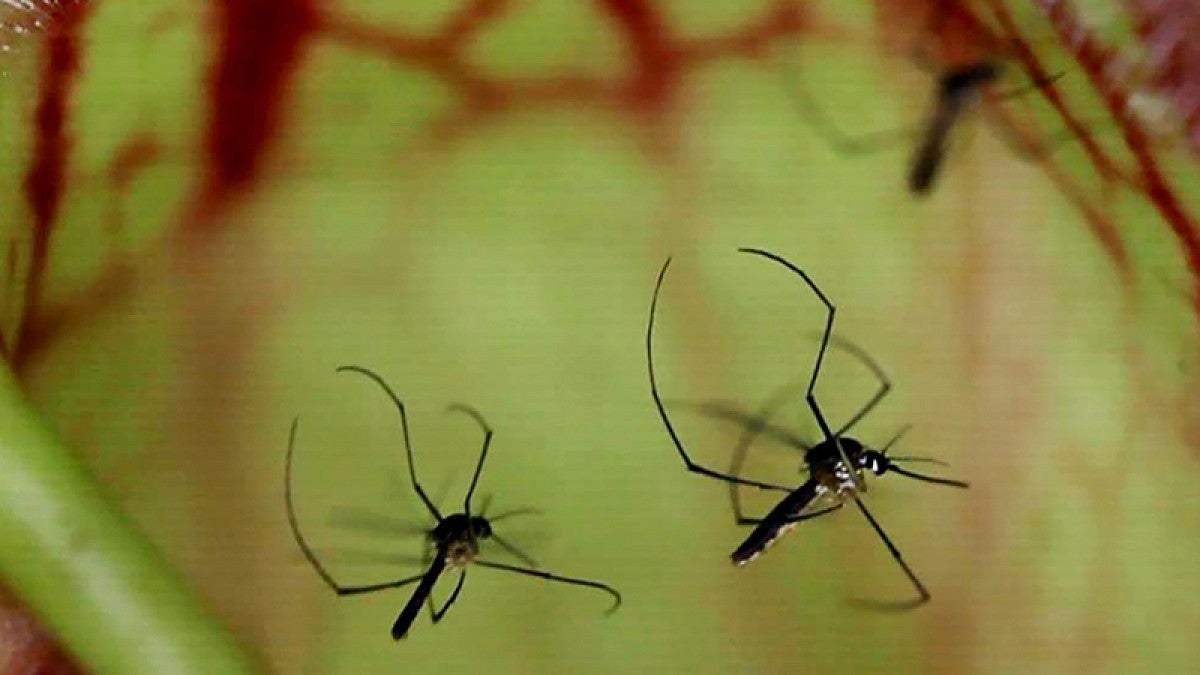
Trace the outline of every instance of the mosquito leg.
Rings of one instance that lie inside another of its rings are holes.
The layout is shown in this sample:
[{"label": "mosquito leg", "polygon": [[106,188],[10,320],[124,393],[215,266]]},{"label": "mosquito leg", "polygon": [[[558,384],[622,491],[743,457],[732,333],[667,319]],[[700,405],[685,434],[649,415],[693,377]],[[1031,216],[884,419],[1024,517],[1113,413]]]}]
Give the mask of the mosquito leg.
[{"label": "mosquito leg", "polygon": [[800,117],[808,122],[809,126],[836,151],[848,155],[860,155],[881,149],[893,143],[915,136],[919,133],[919,127],[911,126],[904,128],[883,130],[855,136],[844,131],[818,101],[805,84],[795,59],[786,59],[780,67],[783,77],[785,90],[793,107]]},{"label": "mosquito leg", "polygon": [[845,338],[831,334],[830,339],[835,345],[857,357],[875,376],[880,383],[880,387],[867,403],[838,430],[835,435],[840,436],[848,432],[869,413],[890,393],[892,386],[890,379],[882,368],[865,350],[855,343]]},{"label": "mosquito leg", "polygon": [[598,589],[607,593],[613,598],[613,604],[606,613],[611,614],[622,604],[622,595],[614,588],[604,583],[558,575],[540,570],[520,567],[476,559],[473,564],[481,566],[525,575],[568,584]]},{"label": "mosquito leg", "polygon": [[431,594],[428,605],[432,622],[436,624],[441,620],[449,609],[456,601],[464,585],[466,576],[466,569],[462,569],[460,573],[459,578],[453,591],[441,608],[435,611],[433,606]]},{"label": "mosquito leg", "polygon": [[858,601],[858,604],[873,608],[887,610],[911,610],[929,601],[932,597],[923,584],[904,560],[902,556],[878,522],[863,503],[857,494],[853,494],[852,498],[859,509],[867,519],[877,534],[887,547],[894,559],[908,577],[919,594],[918,598],[908,601],[894,602]]},{"label": "mosquito leg", "polygon": [[815,396],[814,391],[825,353],[829,343],[836,311],[835,307],[809,276],[801,269],[778,255],[760,249],[748,248],[739,248],[740,252],[754,254],[774,261],[784,266],[801,277],[827,308],[827,317],[820,347],[815,362],[806,395],[806,400],[827,440],[834,443],[843,464],[847,469],[858,490],[863,488],[862,480],[847,457],[838,437],[830,428]]},{"label": "mosquito leg", "polygon": [[646,335],[646,352],[651,394],[661,419],[668,433],[688,471],[729,483],[746,485],[768,490],[791,492],[791,488],[746,479],[713,470],[694,462],[687,453],[670,420],[658,389],[653,360],[653,339],[656,309],[662,284],[671,261],[669,257],[661,269],[657,279],[650,309]]},{"label": "mosquito leg", "polygon": [[488,453],[489,448],[494,432],[480,413],[473,408],[462,404],[453,404],[447,408],[447,412],[456,411],[462,412],[472,417],[479,425],[485,434],[479,458],[471,483],[464,501],[464,513],[471,515],[470,502],[476,487]]},{"label": "mosquito leg", "polygon": [[298,426],[298,418],[294,418],[290,429],[288,449],[285,462],[285,479],[284,494],[288,523],[294,539],[307,561],[325,584],[339,596],[354,595],[375,592],[381,590],[400,587],[419,581],[424,575],[418,575],[402,579],[366,585],[344,586],[337,582],[319,560],[303,536],[299,527],[294,505],[292,490],[292,472],[296,433]]},{"label": "mosquito leg", "polygon": [[384,390],[399,411],[406,452],[407,465],[412,485],[415,491],[433,517],[438,521],[442,521],[442,516],[417,479],[406,413],[404,404],[392,389],[379,375],[368,369],[357,365],[346,365],[336,368],[337,372],[349,371],[356,372],[373,380]]}]

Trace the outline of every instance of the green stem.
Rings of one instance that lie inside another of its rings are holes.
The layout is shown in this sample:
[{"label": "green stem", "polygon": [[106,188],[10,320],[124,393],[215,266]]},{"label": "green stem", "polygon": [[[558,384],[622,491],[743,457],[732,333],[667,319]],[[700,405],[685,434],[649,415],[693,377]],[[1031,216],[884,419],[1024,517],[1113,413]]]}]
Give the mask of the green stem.
[{"label": "green stem", "polygon": [[0,575],[90,672],[120,674],[140,673],[173,674],[252,673],[257,668],[214,617],[201,608],[193,594],[153,547],[106,497],[64,443],[49,428],[25,398],[7,365],[0,363]]}]

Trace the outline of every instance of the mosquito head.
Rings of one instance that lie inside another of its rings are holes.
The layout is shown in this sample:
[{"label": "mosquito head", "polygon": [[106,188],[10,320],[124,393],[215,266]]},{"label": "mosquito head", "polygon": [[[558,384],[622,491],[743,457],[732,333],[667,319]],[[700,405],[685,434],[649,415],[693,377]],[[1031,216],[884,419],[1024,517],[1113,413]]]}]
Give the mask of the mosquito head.
[{"label": "mosquito head", "polygon": [[982,86],[996,80],[1000,74],[1000,66],[998,62],[983,60],[953,67],[941,76],[939,87],[941,93],[944,98],[957,98],[978,90]]},{"label": "mosquito head", "polygon": [[871,471],[877,475],[882,475],[892,467],[891,462],[887,456],[881,452],[873,450],[865,450],[858,458],[859,468]]},{"label": "mosquito head", "polygon": [[488,519],[482,516],[471,516],[469,528],[474,537],[478,539],[486,539],[492,535],[492,530],[491,525]]}]

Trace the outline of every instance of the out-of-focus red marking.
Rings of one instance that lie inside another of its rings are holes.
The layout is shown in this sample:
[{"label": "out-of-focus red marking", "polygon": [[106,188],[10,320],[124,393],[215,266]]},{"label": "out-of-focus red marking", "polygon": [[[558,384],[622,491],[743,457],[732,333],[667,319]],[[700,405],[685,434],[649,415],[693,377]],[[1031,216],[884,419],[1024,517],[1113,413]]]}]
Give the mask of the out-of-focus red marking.
[{"label": "out-of-focus red marking", "polygon": [[138,174],[160,158],[164,151],[160,143],[149,132],[141,132],[123,141],[109,161],[106,172],[108,181],[115,194],[105,223],[110,234],[116,235],[123,230],[126,216],[125,205],[132,185]]},{"label": "out-of-focus red marking", "polygon": [[1200,40],[1196,39],[1200,32],[1200,5],[1194,0],[1126,0],[1126,5],[1134,21],[1134,26],[1145,47],[1144,65],[1152,87],[1166,96],[1173,104],[1182,121],[1192,152],[1200,155]]},{"label": "out-of-focus red marking", "polygon": [[82,2],[61,5],[55,15],[54,25],[47,28],[39,93],[33,120],[33,146],[32,163],[25,176],[24,191],[32,213],[32,231],[29,266],[24,305],[13,356],[14,363],[20,364],[25,351],[29,349],[27,331],[36,318],[45,280],[50,242],[66,185],[66,171],[71,145],[71,134],[68,123],[72,91],[80,66],[80,33],[91,3]]},{"label": "out-of-focus red marking", "polygon": [[1162,173],[1155,159],[1150,135],[1143,129],[1139,119],[1128,111],[1129,94],[1127,82],[1118,79],[1121,70],[1112,66],[1119,57],[1113,48],[1101,42],[1078,18],[1078,13],[1069,0],[1036,0],[1058,34],[1065,47],[1075,58],[1117,122],[1126,145],[1132,154],[1141,173],[1144,194],[1157,209],[1177,238],[1193,278],[1193,310],[1200,319],[1200,231],[1195,220],[1186,210]]},{"label": "out-of-focus red marking", "polygon": [[1021,35],[1011,15],[1000,1],[993,0],[990,5],[993,13],[1001,27],[1009,37],[1010,48],[1021,63],[1032,82],[1046,83],[1037,89],[1055,109],[1061,117],[1074,138],[1081,143],[1096,169],[1105,180],[1124,179],[1128,182],[1137,182],[1129,180],[1112,157],[1104,151],[1086,125],[1069,109],[1052,80],[1054,76],[1044,68],[1029,44]]},{"label": "out-of-focus red marking", "polygon": [[881,0],[874,3],[874,21],[877,33],[885,45],[921,62],[943,66],[961,65],[996,56],[1004,51],[1002,43],[991,28],[982,22],[972,9],[959,0]]},{"label": "out-of-focus red marking", "polygon": [[[467,0],[429,36],[415,36],[332,13],[312,0],[222,0],[214,5],[211,32],[214,46],[209,78],[209,115],[202,143],[205,153],[204,175],[182,220],[182,233],[208,230],[229,200],[254,186],[263,162],[286,119],[288,87],[310,39],[326,38],[430,73],[454,91],[458,103],[428,125],[429,139],[442,142],[479,128],[488,118],[516,109],[533,110],[564,105],[606,110],[663,121],[666,104],[687,70],[724,57],[757,57],[775,41],[798,36],[805,30],[807,13],[791,0],[778,0],[763,14],[722,34],[676,41],[650,4],[631,0],[595,0],[614,18],[620,37],[639,56],[631,73],[612,78],[568,70],[540,76],[509,78],[494,75],[466,58],[471,39],[514,8],[510,0]],[[121,262],[77,298],[68,299],[55,309],[38,311],[52,223],[67,175],[55,158],[66,154],[61,123],[41,124],[36,177],[31,183],[41,205],[34,267],[18,332],[21,354],[13,362],[21,370],[65,331],[85,322],[132,289],[132,271]],[[148,135],[136,135],[119,149],[107,168],[107,178],[118,193],[129,188],[141,168],[158,159],[162,150]],[[57,65],[58,78],[47,81],[41,106],[52,120],[66,101],[48,94],[66,91],[66,69]],[[661,136],[672,127],[658,124],[649,136]],[[184,235],[185,248],[195,240]]]},{"label": "out-of-focus red marking", "polygon": [[747,58],[763,58],[775,39],[784,36],[815,32],[818,27],[804,6],[783,0],[769,7],[763,17],[723,35],[699,38],[684,42],[680,46],[681,57],[685,64],[699,64],[707,61],[736,56]]},{"label": "out-of-focus red marking", "polygon": [[777,40],[798,36],[814,25],[807,10],[791,0],[777,0],[761,15],[723,34],[687,39],[675,36],[653,4],[642,0],[595,0],[597,8],[609,19],[631,55],[632,70],[614,77],[602,77],[582,72],[565,71],[537,77],[504,78],[473,65],[465,56],[470,38],[509,11],[512,3],[501,0],[474,0],[449,17],[432,35],[421,36],[379,26],[334,13],[320,15],[319,33],[344,45],[429,72],[455,93],[459,103],[429,124],[428,135],[435,140],[447,140],[479,125],[491,116],[514,109],[531,110],[570,105],[610,110],[651,124],[653,144],[659,152],[671,147],[663,138],[670,127],[664,123],[684,78],[692,68],[699,68],[721,58],[759,58]]},{"label": "out-of-focus red marking", "polygon": [[0,588],[0,675],[80,675],[84,673],[62,649],[57,646],[53,638],[39,624],[26,609],[10,596],[7,590]]},{"label": "out-of-focus red marking", "polygon": [[137,174],[144,168],[161,157],[163,150],[161,144],[151,135],[147,133],[140,133],[126,140],[120,145],[109,162],[107,169],[107,177],[111,185],[120,193],[127,191]]},{"label": "out-of-focus red marking", "polygon": [[[204,141],[207,158],[206,172],[198,206],[200,214],[220,208],[230,198],[244,191],[251,183],[280,128],[281,114],[286,105],[286,91],[301,57],[305,40],[315,27],[315,12],[312,0],[219,0],[214,8],[215,55],[209,78],[210,111]],[[207,217],[189,220],[189,225],[202,226],[212,222]]]},{"label": "out-of-focus red marking", "polygon": [[449,45],[459,45],[463,44],[488,24],[499,18],[508,7],[509,3],[505,0],[473,0],[466,4],[461,11],[451,14],[439,33],[439,39]]},{"label": "out-of-focus red marking", "polygon": [[667,27],[656,9],[646,0],[598,0],[600,7],[612,18],[632,57],[634,69],[626,83],[626,92],[629,102],[646,112],[659,112],[669,106],[678,88],[680,62],[671,42]]}]

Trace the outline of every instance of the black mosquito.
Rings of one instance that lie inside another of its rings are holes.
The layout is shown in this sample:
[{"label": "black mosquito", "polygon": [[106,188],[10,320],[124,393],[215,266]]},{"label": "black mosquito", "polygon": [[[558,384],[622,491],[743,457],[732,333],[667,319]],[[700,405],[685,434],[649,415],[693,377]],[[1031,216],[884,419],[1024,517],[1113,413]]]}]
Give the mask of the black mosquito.
[{"label": "black mosquito", "polygon": [[[750,449],[759,436],[765,436],[786,447],[801,452],[803,458],[814,447],[809,440],[787,428],[773,423],[772,419],[779,408],[795,399],[803,387],[804,382],[798,380],[786,383],[780,387],[754,412],[749,412],[723,401],[708,401],[697,403],[682,402],[704,416],[733,423],[743,429],[737,441],[727,473],[740,477]],[[890,381],[875,360],[860,346],[835,334],[830,336],[830,345],[848,352],[864,364],[889,392],[891,387]],[[746,517],[741,501],[741,484],[728,483],[731,510],[738,525],[758,525],[761,519]],[[900,473],[898,463],[930,463],[942,466],[950,466],[945,462],[931,457],[886,455],[894,472]],[[960,482],[935,479],[933,481],[958,486]],[[886,450],[899,440],[894,438],[880,453],[887,455]],[[801,470],[807,473],[809,469],[808,462],[802,462]],[[931,477],[921,476],[922,481]]]},{"label": "black mosquito", "polygon": [[[460,412],[472,418],[483,431],[484,437],[478,461],[464,501],[462,513],[443,515],[428,496],[417,478],[404,404],[386,382],[374,372],[360,366],[342,366],[336,370],[359,373],[376,382],[386,393],[398,410],[412,488],[436,523],[426,534],[433,554],[426,572],[396,580],[360,585],[341,585],[316,556],[299,529],[292,496],[292,464],[298,420],[292,421],[285,470],[285,498],[289,524],[294,538],[302,553],[325,584],[339,596],[364,594],[414,584],[418,585],[394,622],[390,633],[395,640],[403,638],[418,615],[422,604],[426,605],[433,623],[438,623],[457,599],[464,585],[468,564],[574,585],[597,589],[609,594],[614,601],[607,613],[615,611],[622,602],[620,592],[604,583],[553,574],[539,569],[532,559],[493,531],[493,523],[506,516],[531,512],[524,509],[489,519],[483,512],[473,513],[471,503],[494,432],[479,412],[466,405],[452,404],[446,412]],[[528,565],[523,567],[479,559],[479,548],[482,540],[491,540]],[[460,573],[457,583],[445,603],[436,610],[431,592],[439,578],[449,569],[458,569]]]},{"label": "black mosquito", "polygon": [[[805,398],[825,439],[813,446],[797,442],[805,451],[805,462],[811,477],[798,487],[794,488],[743,478],[733,471],[721,472],[699,465],[691,459],[670,420],[658,389],[653,360],[653,332],[659,293],[671,261],[667,260],[657,278],[647,327],[646,346],[651,393],[661,418],[687,470],[737,486],[748,486],[787,493],[785,497],[762,518],[748,518],[737,507],[734,514],[739,524],[755,526],[753,530],[731,555],[732,563],[741,566],[755,560],[772,544],[800,523],[840,509],[847,500],[854,502],[918,592],[918,599],[894,603],[866,603],[881,609],[912,609],[928,601],[931,595],[909,566],[882,527],[861,500],[859,493],[866,491],[863,472],[868,470],[879,476],[889,472],[932,483],[967,489],[968,483],[918,474],[896,465],[901,458],[891,459],[886,454],[906,430],[901,431],[879,450],[874,450],[855,439],[844,436],[890,392],[891,383],[881,369],[869,358],[865,361],[880,381],[880,388],[852,418],[835,432],[828,424],[814,392],[826,350],[831,342],[835,307],[804,271],[777,255],[760,249],[740,248],[740,252],[761,256],[780,264],[801,277],[827,308],[827,317],[815,363],[809,378]],[[749,428],[760,426],[750,418]],[[905,458],[914,461],[929,461],[924,458]]]},{"label": "black mosquito", "polygon": [[[938,75],[931,105],[924,121],[917,130],[902,132],[889,131],[856,138],[845,134],[797,82],[788,87],[794,94],[793,99],[806,119],[821,130],[823,135],[837,149],[850,155],[879,149],[880,144],[895,138],[913,136],[918,140],[910,161],[906,180],[909,191],[918,196],[925,196],[932,191],[945,160],[953,131],[966,112],[977,105],[987,87],[999,79],[1002,68],[997,60],[981,59],[945,69]],[[1021,96],[1030,89],[1043,87],[1061,77],[1063,72],[1015,90],[995,94],[995,101]],[[1024,145],[1006,136],[1001,136],[1019,157],[1036,159]]]}]

